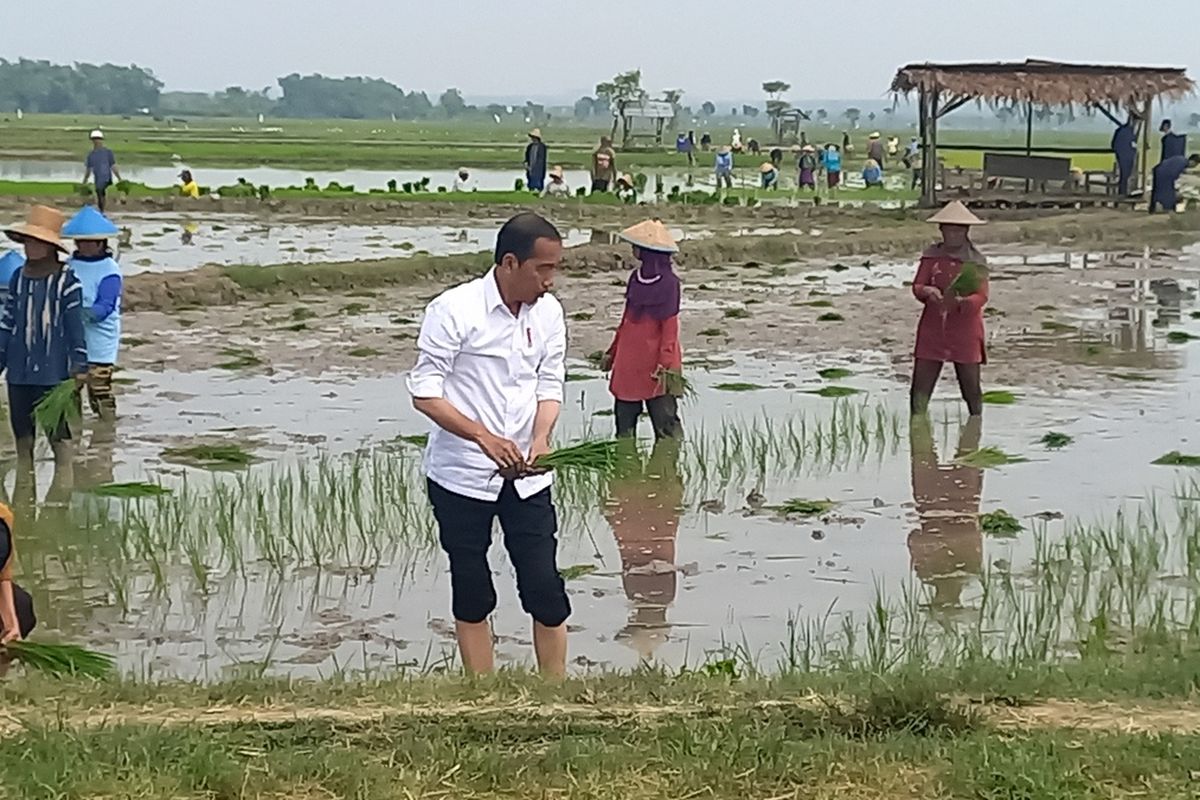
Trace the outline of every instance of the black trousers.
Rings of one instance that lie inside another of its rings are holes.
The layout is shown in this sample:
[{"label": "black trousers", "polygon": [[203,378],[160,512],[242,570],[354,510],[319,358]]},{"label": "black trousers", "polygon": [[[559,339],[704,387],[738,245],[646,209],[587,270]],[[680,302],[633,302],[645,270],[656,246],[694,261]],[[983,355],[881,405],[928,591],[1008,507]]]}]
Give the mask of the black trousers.
[{"label": "black trousers", "polygon": [[635,436],[638,422],[644,408],[650,417],[656,439],[669,438],[676,438],[682,435],[682,424],[678,414],[678,399],[671,395],[663,395],[644,401],[628,401],[616,400],[614,412],[616,424],[616,434],[618,438]]},{"label": "black trousers", "polygon": [[[21,638],[27,638],[36,626],[37,622],[31,595],[24,589],[13,582],[12,587],[14,599],[14,605]],[[4,633],[3,626],[0,624],[0,633]]]},{"label": "black trousers", "polygon": [[607,192],[609,189],[609,180],[597,178],[592,180],[591,192]]},{"label": "black trousers", "polygon": [[95,187],[95,191],[98,209],[103,213],[106,208],[106,194],[108,189],[111,184],[103,184],[97,183]]},{"label": "black trousers", "polygon": [[518,593],[524,610],[543,626],[556,627],[564,623],[571,611],[563,580],[558,571],[556,557],[557,518],[549,488],[524,500],[519,497],[512,482],[506,481],[496,501],[477,500],[452,492],[429,480],[428,491],[438,525],[441,546],[449,556],[452,588],[452,609],[456,620],[469,623],[483,622],[494,611],[497,600],[487,555],[491,543],[494,521],[499,519],[507,551],[516,572]]}]

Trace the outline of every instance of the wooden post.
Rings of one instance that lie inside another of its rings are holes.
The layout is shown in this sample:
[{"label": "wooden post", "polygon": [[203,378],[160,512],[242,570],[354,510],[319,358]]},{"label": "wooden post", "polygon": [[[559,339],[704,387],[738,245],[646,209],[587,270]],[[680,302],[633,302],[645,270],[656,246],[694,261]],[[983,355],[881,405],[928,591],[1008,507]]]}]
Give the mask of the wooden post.
[{"label": "wooden post", "polygon": [[928,92],[922,91],[925,101],[921,103],[921,113],[923,125],[922,139],[923,165],[922,205],[926,207],[935,207],[938,203],[936,188],[937,154],[937,121],[940,90],[936,85]]},{"label": "wooden post", "polygon": [[[1032,155],[1033,106],[1032,100],[1028,100],[1026,108],[1027,123],[1026,126],[1026,150],[1025,154],[1027,157]],[[1025,191],[1027,194],[1031,192],[1032,184],[1030,180],[1026,178],[1025,185]]]},{"label": "wooden post", "polygon": [[1148,179],[1150,160],[1151,136],[1151,124],[1152,102],[1148,98],[1143,104],[1139,112],[1142,118],[1141,123],[1141,145],[1134,171],[1134,176],[1136,180],[1136,186],[1132,189],[1145,193],[1148,189]]}]

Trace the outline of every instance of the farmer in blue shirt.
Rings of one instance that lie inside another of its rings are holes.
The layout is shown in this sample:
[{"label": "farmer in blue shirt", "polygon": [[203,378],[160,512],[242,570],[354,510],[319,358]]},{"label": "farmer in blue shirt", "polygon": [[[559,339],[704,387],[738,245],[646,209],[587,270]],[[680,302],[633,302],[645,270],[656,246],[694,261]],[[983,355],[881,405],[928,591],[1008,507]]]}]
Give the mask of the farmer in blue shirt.
[{"label": "farmer in blue shirt", "polygon": [[[80,385],[86,380],[86,349],[84,339],[80,282],[60,258],[65,249],[61,234],[64,218],[61,212],[47,206],[33,206],[25,223],[8,227],[3,233],[24,246],[26,262],[11,278],[8,297],[0,320],[0,371],[6,372],[11,423],[16,443],[18,463],[24,470],[32,470],[36,431],[33,408],[56,386],[73,376]],[[65,421],[45,432],[53,449],[57,468],[69,465],[71,432]]]},{"label": "farmer in blue shirt", "polygon": [[94,148],[88,155],[85,161],[85,174],[83,180],[84,184],[88,183],[90,177],[94,177],[97,204],[101,212],[105,211],[107,189],[112,185],[114,175],[118,181],[122,179],[116,164],[115,156],[111,150],[104,145],[104,133],[99,130],[93,130],[90,136]]},{"label": "farmer in blue shirt", "polygon": [[1182,156],[1186,155],[1187,136],[1180,134],[1174,133],[1171,120],[1164,120],[1160,126],[1160,133],[1162,133],[1160,162],[1176,156]]},{"label": "farmer in blue shirt", "polygon": [[1177,180],[1189,169],[1200,165],[1200,154],[1194,154],[1190,157],[1176,156],[1164,160],[1153,168],[1152,179],[1152,191],[1149,206],[1149,213],[1155,213],[1160,205],[1164,211],[1171,212],[1175,211],[1177,203],[1176,184]]},{"label": "farmer in blue shirt", "polygon": [[100,212],[88,205],[75,215],[64,227],[63,236],[76,240],[76,250],[67,264],[79,279],[81,287],[83,325],[87,354],[87,394],[90,407],[103,423],[115,423],[116,406],[112,385],[113,370],[117,359],[121,329],[121,310],[122,280],[121,269],[108,247],[107,237],[118,235],[119,229]]},{"label": "farmer in blue shirt", "polygon": [[1137,135],[1134,126],[1135,116],[1131,115],[1127,122],[1116,129],[1111,140],[1111,148],[1114,153],[1117,165],[1118,175],[1118,194],[1123,197],[1128,196],[1130,179],[1135,164]]}]

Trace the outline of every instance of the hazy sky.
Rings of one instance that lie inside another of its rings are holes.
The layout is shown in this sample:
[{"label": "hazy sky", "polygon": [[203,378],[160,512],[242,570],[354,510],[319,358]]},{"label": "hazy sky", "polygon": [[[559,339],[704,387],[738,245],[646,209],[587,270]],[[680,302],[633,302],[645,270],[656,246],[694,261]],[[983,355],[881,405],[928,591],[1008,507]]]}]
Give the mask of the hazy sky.
[{"label": "hazy sky", "polygon": [[729,0],[614,0],[593,2],[528,0],[337,0],[273,2],[258,0],[113,0],[109,2],[0,0],[0,57],[140,64],[153,69],[170,89],[216,89],[235,84],[258,89],[291,72],[375,76],[434,93],[455,85],[467,96],[576,96],[621,70],[641,67],[647,89],[683,88],[686,101],[757,98],[763,80],[780,79],[792,83],[791,99],[883,97],[897,65],[918,60],[1004,60],[1030,57],[1185,66],[1200,78],[1200,0],[891,0],[759,0],[740,4]]}]

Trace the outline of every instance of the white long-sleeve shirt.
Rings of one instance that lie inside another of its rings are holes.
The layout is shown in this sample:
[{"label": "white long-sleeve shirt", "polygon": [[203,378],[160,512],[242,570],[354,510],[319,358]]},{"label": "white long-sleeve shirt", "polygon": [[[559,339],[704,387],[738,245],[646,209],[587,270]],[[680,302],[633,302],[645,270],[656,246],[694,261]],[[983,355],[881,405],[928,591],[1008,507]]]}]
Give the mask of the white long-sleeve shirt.
[{"label": "white long-sleeve shirt", "polygon": [[[485,276],[444,292],[429,304],[418,338],[418,361],[408,377],[408,390],[415,399],[444,398],[466,417],[483,425],[490,433],[511,440],[527,455],[532,445],[534,422],[539,401],[562,401],[565,376],[566,328],[561,304],[553,295],[545,295],[533,305],[523,305],[515,317],[502,300],[493,268]],[[503,485],[495,464],[478,445],[435,426],[425,453],[425,472],[432,481],[452,492],[480,500],[497,500]],[[516,480],[515,489],[522,499],[529,497],[552,485],[551,473]]]}]

